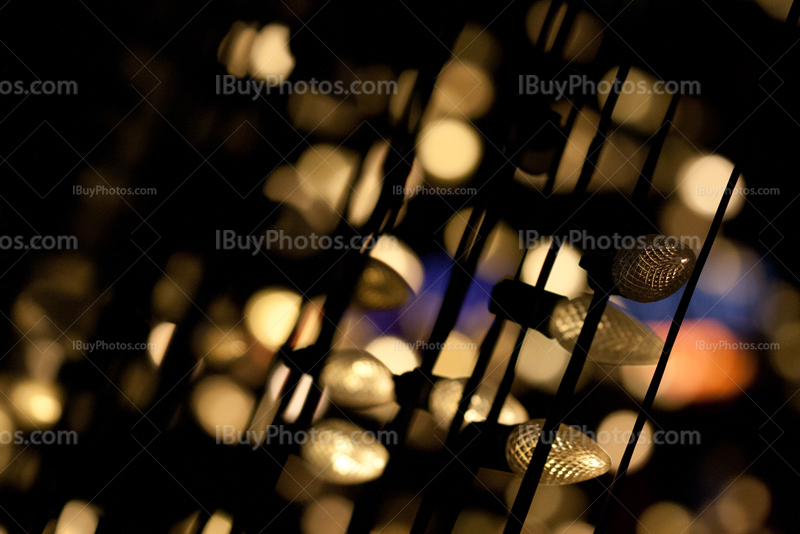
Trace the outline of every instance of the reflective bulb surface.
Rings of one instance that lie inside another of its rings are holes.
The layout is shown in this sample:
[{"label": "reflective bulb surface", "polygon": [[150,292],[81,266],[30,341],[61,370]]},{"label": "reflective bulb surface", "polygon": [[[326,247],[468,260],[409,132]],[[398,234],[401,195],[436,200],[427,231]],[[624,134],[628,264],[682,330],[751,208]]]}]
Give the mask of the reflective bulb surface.
[{"label": "reflective bulb surface", "polygon": [[326,394],[334,403],[342,407],[361,409],[377,406],[391,402],[394,398],[394,382],[392,373],[382,362],[370,354],[361,352],[357,350],[346,350],[332,354],[328,359],[321,373],[321,382],[327,388]]},{"label": "reflective bulb surface", "polygon": [[612,270],[613,280],[622,296],[638,302],[647,303],[661,300],[673,294],[684,285],[693,272],[696,262],[696,257],[692,249],[675,238],[654,234],[649,234],[638,239],[635,246],[631,248],[622,248],[615,254]]},{"label": "reflective bulb surface", "polygon": [[[607,472],[611,466],[611,458],[594,440],[571,426],[561,424],[558,429],[539,484],[554,485],[562,485],[580,482],[597,477]],[[506,445],[506,458],[512,471],[522,478],[528,468],[535,447],[538,442],[545,420],[541,419],[533,419],[511,430]]]},{"label": "reflective bulb surface", "polygon": [[[438,426],[448,428],[457,410],[467,379],[454,379],[444,378],[436,382],[429,398],[429,409]],[[470,400],[469,408],[464,415],[464,426],[469,423],[484,421],[490,411],[497,389],[495,385],[483,382],[478,388]],[[528,413],[518,400],[509,394],[505,402],[498,418],[499,423],[508,425],[521,423],[529,418]]]},{"label": "reflective bulb surface", "polygon": [[347,485],[361,484],[375,479],[381,476],[388,461],[389,455],[387,449],[377,441],[375,435],[366,432],[360,427],[350,422],[338,419],[327,419],[313,425],[309,433],[307,441],[301,446],[301,456],[313,469],[320,480],[334,484]]},{"label": "reflective bulb surface", "polygon": [[[613,365],[653,365],[659,360],[663,347],[663,341],[648,327],[612,305],[607,304],[587,356],[597,363]],[[575,346],[592,299],[591,295],[584,295],[575,299],[559,301],[552,314],[549,326],[550,335],[555,339],[567,350],[572,351]]]}]

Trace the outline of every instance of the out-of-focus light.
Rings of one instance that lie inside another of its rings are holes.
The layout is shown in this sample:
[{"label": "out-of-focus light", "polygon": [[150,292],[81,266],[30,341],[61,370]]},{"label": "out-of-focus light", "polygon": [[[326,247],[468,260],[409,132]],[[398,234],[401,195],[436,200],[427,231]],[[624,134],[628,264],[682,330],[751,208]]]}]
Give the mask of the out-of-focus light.
[{"label": "out-of-focus light", "polygon": [[203,333],[199,348],[198,356],[211,365],[222,367],[228,365],[245,355],[248,345],[245,335],[244,329],[239,326],[233,326],[221,324],[209,324]]},{"label": "out-of-focus light", "polygon": [[343,407],[358,409],[373,407],[391,402],[394,398],[394,382],[391,371],[379,360],[370,354],[354,350],[335,352],[327,360],[320,376],[321,382],[326,387],[326,395],[336,404]]},{"label": "out-of-focus light", "polygon": [[549,338],[537,331],[528,329],[522,346],[516,368],[516,376],[524,383],[535,386],[549,393],[555,393],[567,367],[571,354],[560,345],[557,340]]},{"label": "out-of-focus light", "polygon": [[[194,415],[201,428],[211,436],[218,436],[221,428],[224,431],[233,430],[237,438],[239,433],[245,430],[251,414],[255,405],[255,398],[251,393],[245,390],[232,380],[226,377],[217,375],[204,378],[195,388],[192,394],[191,404]],[[238,444],[238,439],[233,441]]]},{"label": "out-of-focus light", "polygon": [[800,293],[789,283],[785,281],[779,281],[772,284],[766,292],[766,298],[762,299],[762,303],[760,313],[760,323],[761,329],[769,335],[774,335],[779,332],[784,324],[796,322],[800,319]]},{"label": "out-of-focus light", "polygon": [[641,515],[638,519],[636,530],[636,534],[668,534],[688,532],[694,520],[691,513],[684,507],[679,504],[672,502],[663,501],[654,504],[648,507]]},{"label": "out-of-focus light", "polygon": [[370,259],[363,272],[355,291],[351,304],[355,307],[362,309],[393,309],[403,304],[408,298],[409,292],[418,293],[422,287],[424,279],[424,270],[418,257],[410,248],[395,237],[384,234],[378,240],[370,251]]},{"label": "out-of-focus light", "polygon": [[315,500],[323,486],[323,483],[315,478],[309,471],[304,461],[295,455],[290,455],[287,459],[283,471],[280,476],[275,489],[278,494],[287,502],[297,502],[301,503]]},{"label": "out-of-focus light", "polygon": [[[612,413],[605,417],[600,424],[597,431],[597,437],[598,441],[611,458],[612,462],[610,472],[616,472],[628,443],[637,415],[634,411],[627,410],[621,410]],[[652,438],[653,433],[652,426],[648,420],[643,429],[631,460],[627,473],[631,474],[640,470],[647,462],[652,454],[654,446]]]},{"label": "out-of-focus light", "polygon": [[170,342],[176,326],[174,323],[167,322],[163,322],[156,325],[151,331],[148,337],[148,354],[151,360],[156,366],[160,365],[162,361]]},{"label": "out-of-focus light", "polygon": [[502,54],[501,46],[497,37],[493,34],[491,30],[484,26],[469,21],[464,27],[461,33],[458,37],[452,49],[453,57],[465,63],[469,62],[480,66],[490,71],[494,70],[497,66]]},{"label": "out-of-focus light", "polygon": [[[663,341],[649,328],[609,303],[604,312],[588,353],[588,357],[598,363],[613,365],[649,365],[657,362],[663,349]],[[549,327],[550,334],[567,350],[573,352],[592,299],[589,294],[572,300],[563,300],[558,303],[553,311]]]},{"label": "out-of-focus light", "polygon": [[[529,521],[536,525],[547,524],[559,524],[564,521],[573,521],[582,515],[587,508],[588,502],[585,493],[576,485],[567,485],[549,486],[543,485],[538,488],[530,507],[526,522],[526,529]],[[515,477],[508,483],[504,496],[506,506],[511,509],[521,484],[521,478]]]},{"label": "out-of-focus light", "polygon": [[[679,169],[677,179],[679,196],[684,203],[697,214],[707,218],[712,218],[716,212],[726,186],[735,165],[720,155],[699,155],[685,161]],[[732,219],[739,213],[744,205],[745,198],[742,192],[746,186],[744,177],[740,176],[737,183],[724,216],[724,220]]]},{"label": "out-of-focus light", "polygon": [[358,156],[351,150],[328,144],[318,144],[310,147],[303,152],[298,160],[296,167],[302,181],[301,186],[309,197],[318,197],[328,204],[335,210],[342,207],[342,202],[358,163]]},{"label": "out-of-focus light", "polygon": [[[756,370],[756,363],[751,352],[740,349],[741,343],[735,334],[719,322],[708,319],[684,321],[675,343],[654,404],[659,408],[674,410],[691,403],[715,402],[734,398],[748,388],[754,379]],[[643,399],[654,372],[655,366],[622,367],[621,372],[623,386],[637,399]],[[669,324],[654,327],[657,335],[667,335]]]},{"label": "out-of-focus light", "polygon": [[[558,429],[539,484],[557,485],[577,483],[597,477],[607,472],[611,466],[611,457],[592,439],[573,427],[561,423]],[[506,458],[512,471],[522,478],[528,468],[535,447],[538,442],[545,420],[541,419],[533,419],[512,429],[506,444]]]},{"label": "out-of-focus light", "polygon": [[[579,266],[581,255],[571,244],[563,243],[545,287],[546,290],[570,298],[574,298],[582,294],[587,287],[587,278],[586,271]],[[531,244],[531,248],[522,267],[521,281],[535,286],[549,249],[551,238],[542,238]]]},{"label": "out-of-focus light", "polygon": [[57,388],[51,384],[27,380],[19,383],[12,388],[10,399],[19,414],[18,420],[21,425],[27,428],[46,428],[57,422],[62,414],[61,394]]},{"label": "out-of-focus light", "polygon": [[[457,410],[467,379],[440,379],[435,383],[429,399],[429,409],[437,423],[438,427],[447,430]],[[464,414],[464,426],[470,423],[484,421],[491,408],[497,389],[495,385],[482,382],[470,399],[469,409]],[[498,419],[499,423],[507,425],[518,424],[526,421],[529,417],[527,412],[517,399],[510,394],[506,399]]]},{"label": "out-of-focus light", "polygon": [[558,525],[552,530],[553,534],[593,534],[596,528],[590,524],[580,521],[574,521],[572,522],[566,522]]},{"label": "out-of-focus light", "polygon": [[783,23],[788,17],[790,9],[792,4],[792,0],[756,0],[756,1],[760,8],[766,12],[770,17]]},{"label": "out-of-focus light", "polygon": [[310,91],[303,93],[293,92],[289,97],[287,105],[287,113],[292,124],[298,131],[312,133],[329,138],[341,139],[353,132],[362,121],[362,117],[358,112],[355,104],[340,100],[330,95],[324,94],[314,94]]},{"label": "out-of-focus light", "polygon": [[273,287],[260,290],[252,295],[246,304],[244,312],[246,325],[251,334],[265,347],[272,350],[276,350],[287,340],[295,326],[299,316],[302,298],[299,294],[284,288]]},{"label": "out-of-focus light", "polygon": [[698,283],[698,288],[704,292],[719,297],[720,302],[725,304],[756,307],[765,301],[766,285],[766,274],[761,259],[756,252],[731,240],[719,237],[715,240],[702,275]]},{"label": "out-of-focus light", "polygon": [[346,529],[353,511],[354,505],[352,501],[337,495],[327,495],[310,502],[303,512],[301,519],[301,529],[303,534],[346,534]]},{"label": "out-of-focus light", "polygon": [[[358,156],[352,151],[326,144],[316,144],[303,151],[294,168],[288,165],[281,166],[271,173],[264,183],[263,194],[272,200],[294,208],[302,220],[286,233],[290,236],[303,235],[305,244],[298,240],[288,246],[283,244],[275,250],[283,252],[285,249],[296,254],[310,254],[322,248],[309,240],[312,232],[327,234],[334,230],[341,220],[341,213],[344,209],[344,201],[358,162]],[[283,209],[280,215],[287,216]]]},{"label": "out-of-focus light", "polygon": [[504,517],[491,513],[479,508],[466,508],[460,513],[451,534],[475,534],[498,533],[502,532],[504,521]]},{"label": "out-of-focus light", "polygon": [[715,509],[718,520],[726,531],[732,534],[745,534],[763,525],[769,515],[772,501],[769,489],[763,481],[749,475],[745,475],[735,481],[726,489],[714,504]]},{"label": "out-of-focus light", "polygon": [[223,39],[218,50],[218,60],[225,65],[228,73],[238,78],[242,78],[246,76],[250,63],[252,45],[257,33],[255,28],[250,24],[245,23],[241,21],[237,21],[232,26],[228,33]]},{"label": "out-of-focus light", "polygon": [[[510,276],[514,274],[524,252],[520,249],[518,235],[505,221],[499,221],[492,230],[488,237],[480,256],[476,270],[476,276],[486,281],[495,282],[506,276]],[[467,225],[473,208],[466,208],[453,215],[445,227],[444,234],[445,247],[451,256],[455,256],[459,243]]]},{"label": "out-of-focus light", "polygon": [[782,324],[774,333],[770,341],[775,344],[776,349],[770,351],[770,360],[777,373],[783,378],[792,382],[800,382],[800,358],[797,357],[800,352],[800,321],[795,320],[794,322],[786,323]]},{"label": "out-of-focus light", "polygon": [[177,322],[181,319],[192,304],[192,298],[202,277],[203,269],[202,261],[195,255],[183,252],[176,252],[170,256],[164,274],[157,282],[153,289],[152,296],[152,308],[154,316],[160,321]]},{"label": "out-of-focus light", "polygon": [[232,529],[233,523],[232,517],[228,514],[217,510],[209,519],[204,528],[201,534],[230,534]]},{"label": "out-of-focus light", "polygon": [[[659,129],[672,97],[664,90],[664,86],[657,87],[658,80],[650,74],[632,66],[629,72],[612,114],[612,120],[618,124],[622,124],[642,133],[649,135],[653,134]],[[601,109],[605,104],[618,71],[617,66],[606,73],[600,83],[599,87],[607,87],[604,91],[598,90],[598,99]]]},{"label": "out-of-focus light", "polygon": [[423,129],[418,140],[417,156],[426,172],[436,178],[449,181],[462,179],[467,177],[477,169],[483,154],[483,143],[481,138],[474,127],[465,122],[454,119],[445,119],[432,122]]},{"label": "out-of-focus light", "polygon": [[287,423],[293,423],[300,415],[309,393],[313,384],[313,379],[310,375],[304,374],[300,379],[295,389],[291,399],[286,408],[283,418]]},{"label": "out-of-focus light", "polygon": [[263,27],[252,41],[249,71],[253,77],[265,81],[271,85],[280,85],[292,71],[295,65],[295,59],[289,48],[290,34],[290,29],[282,24],[270,24]]},{"label": "out-of-focus light", "polygon": [[[585,63],[592,61],[596,55],[603,37],[603,26],[599,20],[585,11],[580,11],[576,16],[565,42],[562,57],[570,62]],[[547,13],[551,4],[550,0],[544,0],[533,3],[526,16],[526,28],[527,34],[532,43],[536,44],[542,31]],[[545,46],[545,51],[551,50],[564,19],[567,9],[567,4],[562,4],[553,19]]]},{"label": "out-of-focus light", "polygon": [[309,439],[301,446],[301,457],[309,463],[318,473],[320,479],[327,482],[344,485],[360,484],[380,477],[388,461],[389,455],[385,447],[378,442],[375,435],[367,432],[353,423],[338,419],[328,419],[313,425]]},{"label": "out-of-focus light", "polygon": [[664,299],[674,293],[683,286],[692,274],[696,262],[696,258],[691,248],[683,244],[677,238],[651,234],[640,239],[635,248],[621,248],[615,255],[612,271],[613,280],[622,296],[639,302],[648,303]]},{"label": "out-of-focus light", "polygon": [[[604,191],[627,194],[632,193],[647,155],[641,150],[641,143],[623,129],[617,129],[609,135],[601,152],[588,187],[588,192]],[[579,178],[591,144],[596,134],[600,118],[599,113],[586,105],[582,108],[571,130],[557,169],[553,193],[558,194],[569,194],[574,188]],[[571,108],[569,99],[564,98],[552,105],[553,110],[559,112],[564,119],[568,116]],[[536,187],[538,183],[546,183],[546,177],[526,179],[522,176],[517,179],[529,187]]]},{"label": "out-of-focus light", "polygon": [[[397,80],[398,84],[396,93],[390,98],[389,105],[389,115],[390,119],[393,124],[397,123],[403,115],[404,111],[408,105],[409,99],[414,97],[414,90],[418,74],[418,70],[406,70],[401,72]],[[416,106],[412,103],[411,115],[412,123],[416,122],[414,117],[418,118],[420,113],[420,106]]]},{"label": "out-of-focus light", "polygon": [[492,80],[488,73],[478,66],[468,62],[458,61],[453,61],[446,66],[438,76],[432,98],[431,105],[435,112],[445,114],[456,113],[468,118],[476,118],[482,116],[491,106],[494,96],[494,89]]},{"label": "out-of-focus light", "polygon": [[411,371],[417,367],[420,363],[420,357],[414,350],[411,345],[398,337],[390,336],[383,336],[374,340],[367,345],[366,351],[373,355],[391,370],[392,374],[399,375]]},{"label": "out-of-focus light", "polygon": [[73,500],[66,503],[59,516],[55,529],[55,534],[94,534],[98,525],[100,513],[98,507],[83,501]]},{"label": "out-of-focus light", "polygon": [[26,368],[30,377],[36,381],[51,382],[55,381],[65,358],[65,351],[63,346],[55,339],[49,337],[47,338],[33,340],[26,345],[24,355]]},{"label": "out-of-focus light", "polygon": [[389,144],[384,141],[379,141],[372,146],[365,157],[362,166],[361,176],[352,193],[348,207],[348,222],[356,227],[360,227],[368,221],[376,206],[380,196],[383,180],[383,164],[389,149]]},{"label": "out-of-focus light", "polygon": [[432,371],[434,375],[446,378],[456,378],[467,377],[471,375],[478,357],[478,351],[476,343],[467,336],[457,331],[452,331],[446,340]]}]

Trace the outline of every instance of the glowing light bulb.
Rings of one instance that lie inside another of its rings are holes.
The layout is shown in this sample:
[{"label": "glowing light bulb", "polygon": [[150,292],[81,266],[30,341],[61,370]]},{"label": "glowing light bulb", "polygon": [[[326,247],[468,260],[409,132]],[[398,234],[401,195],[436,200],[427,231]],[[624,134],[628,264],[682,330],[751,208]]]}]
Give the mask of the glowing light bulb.
[{"label": "glowing light bulb", "polygon": [[329,357],[321,374],[322,384],[327,388],[326,394],[334,403],[342,407],[361,409],[382,405],[394,400],[394,383],[391,371],[379,360],[370,354],[361,352],[357,350],[347,350],[335,353]]},{"label": "glowing light bulb", "polygon": [[[458,407],[467,379],[441,379],[436,382],[429,398],[429,410],[440,427],[449,427]],[[464,415],[464,425],[473,422],[484,421],[489,412],[497,390],[496,385],[484,383],[480,385],[471,398],[469,408]],[[502,424],[516,424],[526,421],[529,417],[527,412],[518,400],[509,394],[497,420]]]},{"label": "glowing light bulb", "polygon": [[280,85],[295,67],[295,58],[289,49],[290,35],[290,29],[282,24],[269,24],[260,30],[258,34],[252,38],[252,47],[250,51],[250,72],[255,78],[267,81],[268,85]]},{"label": "glowing light bulb", "polygon": [[454,181],[466,178],[477,169],[483,155],[483,141],[476,129],[466,122],[448,118],[427,125],[420,134],[418,141],[417,156],[426,172],[432,176],[444,181]]},{"label": "glowing light bulb", "polygon": [[338,419],[327,419],[312,426],[308,439],[301,447],[301,457],[317,471],[319,479],[331,483],[345,485],[359,484],[373,480],[381,476],[388,461],[389,455],[385,447],[377,441],[374,435],[366,432],[360,427],[350,422]]},{"label": "glowing light bulb", "polygon": [[661,300],[673,294],[684,285],[693,272],[697,260],[692,249],[677,239],[654,234],[638,239],[635,248],[622,248],[616,253],[612,269],[612,277],[621,295],[637,302],[647,303]]},{"label": "glowing light bulb", "polygon": [[246,325],[251,334],[263,345],[272,350],[276,350],[287,340],[293,329],[300,313],[302,297],[293,291],[276,287],[262,289],[252,295],[246,304],[244,312]]},{"label": "glowing light bulb", "polygon": [[362,309],[371,309],[386,310],[395,308],[403,304],[411,293],[419,293],[422,287],[424,276],[424,272],[421,262],[412,250],[393,236],[383,235],[370,251],[370,258],[355,289],[355,293],[351,302],[353,306]]},{"label": "glowing light bulb", "polygon": [[19,413],[18,422],[27,428],[46,428],[56,423],[62,415],[61,393],[56,387],[47,383],[27,380],[17,384],[11,391],[10,400]]},{"label": "glowing light bulb", "polygon": [[[571,426],[560,424],[539,484],[558,485],[577,483],[597,477],[607,472],[611,466],[611,458],[594,440]],[[545,419],[532,419],[514,429],[510,434],[506,444],[506,458],[511,469],[516,474],[523,477],[528,468],[534,449],[538,442]]]},{"label": "glowing light bulb", "polygon": [[[648,327],[609,304],[605,310],[588,353],[588,357],[598,363],[613,365],[648,365],[657,363],[663,348],[663,341]],[[557,340],[566,350],[573,351],[591,302],[591,295],[585,295],[572,300],[562,300],[555,306],[549,326],[550,335]]]}]

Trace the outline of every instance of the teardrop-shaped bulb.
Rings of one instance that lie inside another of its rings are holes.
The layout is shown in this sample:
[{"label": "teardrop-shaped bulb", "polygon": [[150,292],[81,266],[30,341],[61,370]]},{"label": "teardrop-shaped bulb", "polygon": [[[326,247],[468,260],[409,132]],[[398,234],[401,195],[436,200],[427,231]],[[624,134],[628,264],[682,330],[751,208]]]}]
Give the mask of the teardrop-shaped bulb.
[{"label": "teardrop-shaped bulb", "polygon": [[385,404],[394,400],[394,382],[392,373],[382,362],[370,354],[355,350],[347,350],[333,353],[327,360],[320,376],[321,383],[326,387],[326,394],[337,406],[355,409],[363,409]]},{"label": "teardrop-shaped bulb", "polygon": [[375,435],[352,423],[339,419],[327,419],[313,425],[301,447],[301,456],[312,468],[319,479],[331,483],[343,485],[361,484],[375,479],[381,476],[388,461],[389,454],[386,448],[378,442]]},{"label": "teardrop-shaped bulb", "polygon": [[[613,365],[650,365],[658,362],[663,348],[663,341],[648,327],[609,303],[606,307],[588,353],[588,357],[597,363]],[[569,351],[574,349],[592,299],[591,295],[584,295],[575,299],[559,301],[552,313],[549,327],[550,335]]]},{"label": "teardrop-shaped bulb", "polygon": [[622,296],[635,301],[645,303],[654,302],[666,298],[674,293],[684,285],[693,272],[696,262],[695,254],[690,247],[680,242],[677,238],[654,234],[650,234],[637,239],[636,246],[629,248],[622,248],[615,254],[612,270],[613,280]]},{"label": "teardrop-shaped bulb", "polygon": [[[594,440],[573,427],[561,423],[559,427],[540,480],[540,484],[555,485],[565,485],[585,481],[599,476],[607,472],[611,466],[611,458]],[[506,458],[512,471],[522,478],[529,466],[535,447],[539,440],[545,419],[533,419],[514,428],[510,434],[506,443]]]},{"label": "teardrop-shaped bulb", "polygon": [[[429,409],[438,426],[448,428],[457,410],[467,379],[446,379],[439,379],[435,384],[429,398]],[[464,415],[464,425],[474,422],[484,421],[490,410],[497,390],[496,385],[483,382],[477,389],[471,398],[469,408]],[[527,411],[517,399],[510,395],[506,399],[498,419],[499,423],[508,425],[521,423],[529,418]]]}]

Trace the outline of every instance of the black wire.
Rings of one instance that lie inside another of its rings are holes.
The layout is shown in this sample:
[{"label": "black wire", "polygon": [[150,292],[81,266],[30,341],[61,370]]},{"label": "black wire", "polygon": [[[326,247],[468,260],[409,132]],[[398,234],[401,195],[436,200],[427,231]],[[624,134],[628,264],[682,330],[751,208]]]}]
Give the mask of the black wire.
[{"label": "black wire", "polygon": [[726,187],[693,272],[687,284],[677,309],[652,380],[643,401],[628,444],[613,481],[610,487],[595,530],[595,534],[601,534],[607,531],[611,516],[618,500],[616,496],[619,492],[634,452],[635,447],[643,428],[649,417],[647,413],[652,407],[672,350],[698,281],[702,273],[702,269],[710,253],[713,243],[722,223],[724,215],[734,188],[741,173],[740,166],[736,164]]}]

